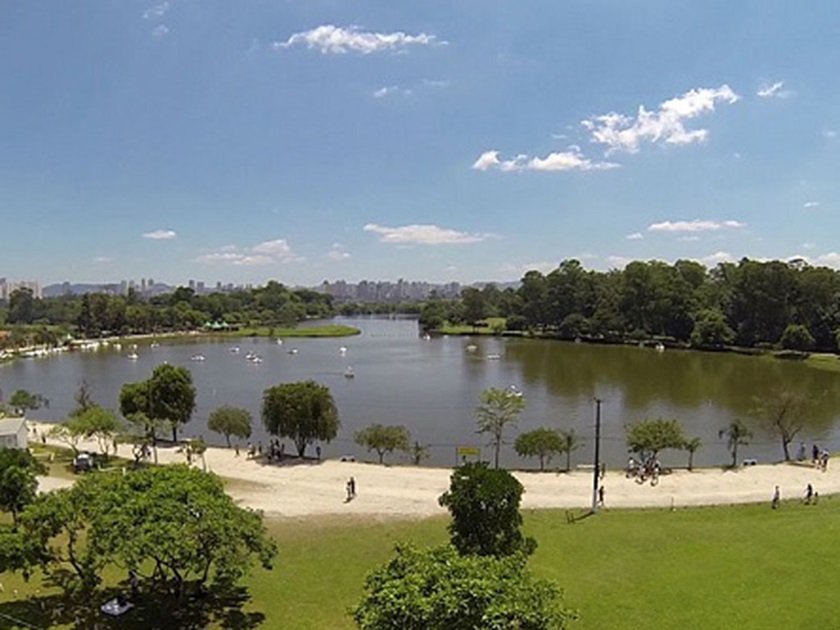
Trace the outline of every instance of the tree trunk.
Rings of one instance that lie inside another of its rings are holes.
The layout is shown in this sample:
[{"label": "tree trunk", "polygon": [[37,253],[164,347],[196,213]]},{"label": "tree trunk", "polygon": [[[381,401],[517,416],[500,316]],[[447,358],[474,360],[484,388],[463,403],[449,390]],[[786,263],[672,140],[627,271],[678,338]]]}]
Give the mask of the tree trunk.
[{"label": "tree trunk", "polygon": [[177,443],[177,426],[174,422],[172,425],[172,439],[174,443]]},{"label": "tree trunk", "polygon": [[694,453],[695,452],[691,451],[689,452],[688,471],[692,471],[693,469],[693,457]]},{"label": "tree trunk", "polygon": [[497,438],[494,446],[495,448],[494,458],[495,468],[498,469],[499,467],[499,458],[501,442],[500,438]]},{"label": "tree trunk", "polygon": [[384,452],[385,451],[377,451],[379,456],[379,464],[383,464]]},{"label": "tree trunk", "polygon": [[782,443],[784,455],[784,458],[785,462],[789,462],[791,459],[789,452],[788,445],[789,447],[790,440],[786,440],[785,438],[782,438]]},{"label": "tree trunk", "polygon": [[737,465],[737,455],[738,445],[736,440],[732,452],[732,468],[735,468]]},{"label": "tree trunk", "polygon": [[566,453],[566,472],[568,473],[570,470],[570,464],[571,450],[567,450]]},{"label": "tree trunk", "polygon": [[230,434],[229,433],[225,433],[225,435],[228,449],[229,448],[231,448]]},{"label": "tree trunk", "polygon": [[540,470],[541,472],[544,471],[544,463],[545,457],[544,455],[540,455],[539,457],[540,465]]}]

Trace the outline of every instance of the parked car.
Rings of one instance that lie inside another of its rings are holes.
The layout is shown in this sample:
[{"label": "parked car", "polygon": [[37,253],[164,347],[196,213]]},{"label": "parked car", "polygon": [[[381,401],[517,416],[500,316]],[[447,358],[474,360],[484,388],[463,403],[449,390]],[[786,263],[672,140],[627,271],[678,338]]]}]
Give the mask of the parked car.
[{"label": "parked car", "polygon": [[83,452],[76,456],[73,461],[73,466],[74,472],[79,473],[91,471],[95,468],[95,462],[92,454]]}]

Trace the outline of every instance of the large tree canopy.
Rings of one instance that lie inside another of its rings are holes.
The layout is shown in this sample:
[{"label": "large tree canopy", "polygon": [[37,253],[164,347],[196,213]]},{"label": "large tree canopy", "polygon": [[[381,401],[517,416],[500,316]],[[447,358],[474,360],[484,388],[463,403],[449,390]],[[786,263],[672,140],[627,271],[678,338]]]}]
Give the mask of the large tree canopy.
[{"label": "large tree canopy", "polygon": [[300,382],[287,383],[268,388],[263,394],[262,419],[266,428],[271,434],[289,438],[295,443],[299,456],[304,457],[307,446],[317,440],[330,442],[336,436],[340,425],[337,409],[328,387],[319,384],[312,380]]},{"label": "large tree canopy", "polygon": [[505,430],[509,426],[514,426],[517,422],[520,414],[525,406],[525,400],[522,394],[516,390],[491,387],[483,391],[481,397],[481,404],[477,407],[475,412],[479,433],[489,433],[492,438],[491,444],[494,449],[494,467],[499,468],[499,456]]},{"label": "large tree canopy", "polygon": [[177,439],[177,429],[188,422],[195,409],[196,390],[193,384],[190,372],[186,368],[165,364],[155,367],[150,379],[135,383],[129,383],[122,386],[120,393],[120,410],[125,418],[144,425],[147,431],[154,433],[154,424],[149,425],[149,421],[166,422],[172,427],[173,441]]},{"label": "large tree canopy", "polygon": [[627,444],[630,452],[639,454],[642,458],[650,456],[655,458],[660,451],[668,448],[677,449],[682,449],[686,442],[682,429],[677,420],[660,418],[658,419],[646,420],[627,426]]},{"label": "large tree canopy", "polygon": [[379,457],[379,464],[383,463],[384,455],[395,450],[409,451],[410,433],[406,427],[398,425],[388,425],[374,424],[357,431],[354,435],[354,441],[368,450],[375,450]]}]

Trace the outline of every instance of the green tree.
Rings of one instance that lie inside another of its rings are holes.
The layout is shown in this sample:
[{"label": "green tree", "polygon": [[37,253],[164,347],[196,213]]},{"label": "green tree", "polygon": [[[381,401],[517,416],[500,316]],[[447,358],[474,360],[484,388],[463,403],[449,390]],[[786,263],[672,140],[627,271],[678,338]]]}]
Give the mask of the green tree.
[{"label": "green tree", "polygon": [[730,328],[723,313],[715,309],[709,309],[701,312],[697,315],[691,335],[690,340],[691,344],[696,347],[706,347],[719,348],[730,344],[734,341],[735,335],[734,331]]},{"label": "green tree", "polygon": [[7,319],[10,324],[30,324],[34,321],[35,305],[32,291],[28,288],[19,288],[11,292],[9,299],[8,312]]},{"label": "green tree", "polygon": [[352,613],[357,626],[364,630],[384,630],[388,629],[417,630],[450,628],[486,630],[508,628],[527,630],[563,629],[577,615],[563,607],[559,588],[553,582],[533,577],[527,569],[525,556],[521,554],[503,558],[459,555],[451,546],[443,546],[423,552],[409,545],[397,545],[394,557],[366,578],[364,596]]},{"label": "green tree", "polygon": [[687,451],[689,455],[688,464],[688,470],[691,471],[693,470],[693,457],[697,450],[701,447],[702,443],[701,439],[699,437],[695,437],[686,440],[683,445],[683,449]]},{"label": "green tree", "polygon": [[67,445],[72,451],[75,458],[79,453],[79,444],[84,437],[84,430],[81,424],[75,418],[71,418],[62,423],[52,426],[47,434],[52,438]]},{"label": "green tree", "polygon": [[354,433],[354,442],[370,451],[375,450],[379,457],[379,463],[382,465],[385,453],[391,453],[395,450],[409,451],[410,433],[406,427],[398,425],[389,425],[373,424]]},{"label": "green tree", "polygon": [[792,323],[787,325],[780,339],[781,346],[785,349],[801,351],[808,351],[813,349],[815,341],[813,336],[805,325]]},{"label": "green tree", "polygon": [[218,408],[211,413],[208,422],[208,430],[224,435],[229,449],[231,445],[231,435],[242,439],[246,439],[250,437],[252,432],[252,419],[251,415],[247,410],[235,407],[225,405]]},{"label": "green tree", "polygon": [[166,364],[155,367],[148,383],[148,415],[153,418],[168,422],[172,429],[173,441],[177,441],[177,432],[179,427],[187,423],[195,410],[196,391],[189,371],[185,368]]},{"label": "green tree", "polygon": [[26,390],[18,389],[9,397],[9,404],[19,415],[25,415],[27,410],[34,410],[38,409],[42,406],[48,406],[48,402],[44,397],[39,394],[31,393]]},{"label": "green tree", "polygon": [[[25,559],[12,568],[19,570],[41,568],[47,577],[56,580],[68,589],[79,587],[94,588],[99,582],[106,567],[134,571],[152,592],[169,592],[181,598],[190,586],[201,589],[208,583],[226,588],[246,574],[254,556],[266,568],[270,568],[277,549],[266,533],[258,513],[238,507],[225,492],[221,480],[214,475],[180,466],[142,468],[125,475],[93,475],[82,478],[72,487],[41,495],[20,514],[20,526],[24,534],[16,554],[6,546],[3,551],[6,558]],[[67,581],[68,572],[75,578]]]},{"label": "green tree", "polygon": [[761,398],[755,397],[755,405],[751,413],[766,430],[780,439],[785,461],[790,461],[789,446],[795,437],[805,427],[805,420],[808,410],[808,401],[803,394],[784,390],[773,390]]},{"label": "green tree", "polygon": [[631,452],[639,454],[643,459],[648,456],[656,458],[660,450],[668,448],[682,449],[686,441],[680,425],[676,419],[658,419],[646,420],[626,426],[628,448]]},{"label": "green tree", "polygon": [[475,330],[479,321],[486,317],[487,311],[484,295],[481,290],[474,288],[465,288],[462,292],[462,316],[465,322]]},{"label": "green tree", "polygon": [[499,456],[505,430],[509,426],[513,426],[517,423],[519,415],[525,407],[525,400],[521,393],[509,389],[489,388],[482,392],[481,399],[481,404],[475,411],[478,427],[478,433],[489,433],[492,438],[491,444],[494,448],[494,462],[495,468],[499,468]]},{"label": "green tree", "polygon": [[514,447],[518,455],[522,457],[538,457],[541,471],[545,469],[545,463],[550,461],[554,454],[563,453],[563,439],[556,430],[549,428],[541,427],[525,433],[520,434],[515,441]]},{"label": "green tree", "polygon": [[38,486],[36,475],[46,473],[46,469],[27,451],[12,448],[0,448],[0,509],[12,513],[13,523],[17,523],[18,514],[35,499]]},{"label": "green tree", "polygon": [[419,466],[423,461],[429,457],[429,445],[420,444],[418,441],[414,441],[409,450],[409,454],[414,465]]},{"label": "green tree", "polygon": [[317,440],[329,442],[336,436],[340,425],[337,409],[328,387],[319,384],[312,380],[300,382],[286,383],[269,388],[264,391],[261,416],[264,424],[270,434],[289,438],[295,443],[299,457],[303,457],[308,445]]},{"label": "green tree", "polygon": [[524,488],[518,480],[505,470],[491,469],[484,462],[465,464],[455,469],[450,478],[450,488],[439,499],[439,503],[450,511],[452,518],[449,528],[452,545],[462,554],[505,556],[521,552],[531,554],[536,547],[536,540],[523,536],[520,530],[522,519],[519,508]]},{"label": "green tree", "polygon": [[560,430],[560,435],[562,443],[562,448],[561,452],[566,455],[566,472],[570,472],[571,462],[571,453],[580,448],[583,444],[582,438],[575,433],[574,429],[566,430]]},{"label": "green tree", "polygon": [[737,467],[737,461],[738,447],[742,445],[749,445],[748,440],[754,436],[746,425],[739,419],[735,419],[725,428],[720,430],[718,434],[720,439],[726,437],[728,450],[732,453],[732,468]]},{"label": "green tree", "polygon": [[84,438],[96,440],[101,453],[107,457],[110,445],[114,442],[115,437],[122,427],[114,412],[98,406],[92,406],[71,420],[72,430],[81,434]]},{"label": "green tree", "polygon": [[92,396],[92,389],[88,382],[84,379],[79,383],[79,387],[74,395],[74,400],[76,404],[75,408],[70,412],[70,416],[74,417],[79,415],[91,408],[98,406]]}]

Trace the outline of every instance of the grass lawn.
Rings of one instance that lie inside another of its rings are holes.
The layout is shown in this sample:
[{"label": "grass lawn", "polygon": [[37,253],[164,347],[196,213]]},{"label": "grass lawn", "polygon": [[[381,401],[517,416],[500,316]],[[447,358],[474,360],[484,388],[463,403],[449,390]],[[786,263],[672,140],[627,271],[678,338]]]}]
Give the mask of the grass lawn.
[{"label": "grass lawn", "polygon": [[812,367],[829,371],[840,372],[840,356],[830,353],[813,353],[805,360],[805,364]]},{"label": "grass lawn", "polygon": [[214,336],[219,335],[237,337],[256,337],[296,338],[305,337],[339,337],[352,336],[360,334],[360,329],[351,326],[331,324],[317,326],[288,328],[278,327],[244,327],[237,331],[229,333],[213,333]]},{"label": "grass lawn", "polygon": [[479,326],[475,327],[468,325],[446,323],[442,326],[436,332],[443,334],[462,335],[495,335],[499,334],[505,330],[506,317],[492,317],[481,321]]},{"label": "grass lawn", "polygon": [[[840,498],[823,497],[818,507],[785,502],[777,512],[764,505],[668,510],[611,510],[569,525],[562,510],[530,511],[524,515],[527,533],[537,538],[539,546],[529,565],[537,574],[554,579],[564,588],[566,604],[578,610],[581,618],[573,628],[710,628],[831,627],[838,580],[832,575],[840,561],[840,547],[835,543],[840,525]],[[358,601],[367,572],[386,561],[395,541],[410,540],[423,547],[446,541],[446,517],[416,521],[380,521],[335,517],[267,521],[268,528],[278,541],[280,550],[274,571],[255,570],[246,582],[252,598],[243,610],[265,614],[262,628],[353,628],[346,611]],[[25,586],[18,576],[2,574],[5,590],[0,596],[0,612],[23,612],[27,609],[9,604],[13,588],[20,589],[18,600],[44,587],[35,581]]]}]

